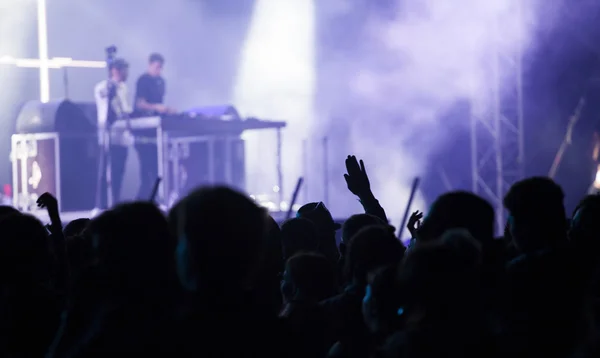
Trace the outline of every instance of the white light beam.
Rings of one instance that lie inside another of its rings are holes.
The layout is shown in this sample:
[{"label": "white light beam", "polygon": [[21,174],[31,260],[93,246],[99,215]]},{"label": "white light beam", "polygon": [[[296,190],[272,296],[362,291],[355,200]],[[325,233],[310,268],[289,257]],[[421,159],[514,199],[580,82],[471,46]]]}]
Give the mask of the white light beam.
[{"label": "white light beam", "polygon": [[46,4],[46,0],[37,0],[37,11],[38,33],[38,54],[40,62],[39,64],[40,84],[40,99],[42,103],[47,103],[50,99],[48,51],[48,34],[47,25]]}]

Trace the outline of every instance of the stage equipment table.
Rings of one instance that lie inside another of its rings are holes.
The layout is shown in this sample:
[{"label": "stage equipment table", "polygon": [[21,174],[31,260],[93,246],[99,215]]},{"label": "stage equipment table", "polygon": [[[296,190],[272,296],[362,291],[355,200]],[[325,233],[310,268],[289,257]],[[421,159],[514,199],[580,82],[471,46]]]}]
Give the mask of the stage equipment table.
[{"label": "stage equipment table", "polygon": [[[192,144],[202,143],[207,149],[206,164],[208,180],[204,184],[219,184],[232,185],[234,164],[231,153],[234,149],[243,150],[243,143],[240,138],[242,133],[249,130],[258,130],[275,129],[277,133],[277,145],[276,168],[278,176],[278,186],[282,188],[281,129],[285,127],[287,123],[280,121],[270,121],[254,119],[238,120],[229,120],[190,118],[177,116],[173,117],[161,117],[157,116],[129,119],[129,125],[137,143],[156,144],[158,167],[158,176],[162,178],[157,200],[168,206],[172,205],[180,196],[186,194],[181,192],[180,181],[181,173],[179,164],[182,158],[181,150]],[[224,163],[215,163],[215,146],[221,142],[223,151]],[[127,125],[127,120],[121,120],[114,123],[112,127],[113,131],[123,131]],[[216,180],[215,167],[220,164],[224,172],[224,179],[221,183]],[[279,201],[284,201],[282,196]]]}]

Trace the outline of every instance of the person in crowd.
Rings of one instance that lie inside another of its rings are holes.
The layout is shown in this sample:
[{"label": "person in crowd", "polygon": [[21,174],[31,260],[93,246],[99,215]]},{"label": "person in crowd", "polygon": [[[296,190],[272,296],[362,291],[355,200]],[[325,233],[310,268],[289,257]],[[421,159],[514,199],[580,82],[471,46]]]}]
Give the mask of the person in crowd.
[{"label": "person in crowd", "polygon": [[588,277],[591,283],[589,287],[589,294],[596,321],[600,321],[600,284],[598,266],[598,259],[600,256],[600,219],[600,195],[595,194],[584,197],[574,211],[572,218],[570,222],[569,237],[575,251],[577,260],[580,267],[580,277]]},{"label": "person in crowd", "polygon": [[62,293],[55,290],[53,272],[53,256],[47,231],[43,224],[33,216],[16,212],[3,216],[0,220],[0,282],[2,295],[0,297],[0,313],[3,317],[0,321],[0,353],[6,357],[40,357],[44,355],[60,324],[60,317],[64,302]]},{"label": "person in crowd", "polygon": [[403,328],[391,335],[383,346],[376,350],[375,357],[491,357],[497,352],[493,332],[482,312],[483,307],[480,303],[478,268],[480,257],[479,245],[466,230],[455,230],[442,235],[441,240],[432,241],[418,245],[406,257],[399,270],[400,309],[396,311],[403,319]]},{"label": "person in crowd", "polygon": [[316,253],[299,253],[288,259],[281,283],[281,291],[284,303],[280,316],[283,320],[290,337],[288,341],[290,356],[301,357],[325,357],[333,343],[331,333],[325,320],[319,302],[333,296],[337,293],[336,286],[336,277],[334,267],[324,256]]},{"label": "person in crowd", "polygon": [[[511,357],[589,358],[598,356],[600,344],[600,303],[599,230],[600,195],[586,196],[568,219],[561,187],[548,178],[534,177],[519,181],[510,188],[503,201],[509,215],[503,238],[495,240],[496,214],[489,202],[474,194],[457,190],[440,195],[426,213],[414,212],[408,225],[414,240],[408,250],[398,241],[382,207],[373,195],[364,163],[350,155],[346,160],[345,182],[350,192],[359,198],[365,212],[352,216],[340,227],[322,201],[306,203],[296,217],[280,225],[248,196],[228,187],[200,187],[178,201],[166,215],[151,202],[141,201],[116,205],[93,219],[74,220],[63,228],[56,198],[47,192],[39,197],[37,206],[48,210],[49,226],[11,207],[0,206],[0,356],[12,358],[31,357],[113,357],[122,355],[184,357],[341,357],[374,358]],[[341,227],[339,251],[334,238]]]},{"label": "person in crowd", "polygon": [[351,240],[345,265],[345,275],[347,284],[343,293],[326,300],[321,303],[327,319],[332,329],[337,342],[330,352],[331,357],[365,357],[368,353],[371,346],[370,336],[363,320],[362,309],[362,303],[367,283],[368,273],[380,267],[399,263],[402,259],[405,249],[401,242],[390,232],[387,226],[370,226],[359,231]]},{"label": "person in crowd", "polygon": [[504,205],[509,213],[508,225],[511,236],[519,252],[523,254],[532,254],[536,252],[562,247],[566,243],[568,226],[564,203],[564,194],[560,186],[550,179],[541,177],[533,177],[515,183],[509,190],[504,199]]},{"label": "person in crowd", "polygon": [[589,284],[589,275],[584,275],[573,250],[567,243],[567,219],[563,202],[564,196],[561,188],[549,178],[533,177],[515,183],[509,190],[504,199],[505,206],[509,212],[509,223],[511,235],[520,255],[507,264],[507,285],[505,289],[506,303],[505,346],[509,355],[522,357],[538,354],[553,357],[565,356],[579,344],[581,338],[589,334],[589,316],[586,291]]},{"label": "person in crowd", "polygon": [[589,195],[582,199],[574,211],[570,223],[569,234],[569,239],[580,255],[587,256],[591,265],[600,255],[600,222],[597,217],[600,217],[600,194]]},{"label": "person in crowd", "polygon": [[493,207],[484,199],[472,193],[461,191],[453,191],[441,195],[435,200],[417,232],[416,247],[420,243],[439,239],[447,230],[464,229],[481,247],[481,255],[482,263],[479,267],[480,273],[480,283],[484,289],[485,303],[488,307],[486,311],[492,320],[498,320],[502,314],[500,309],[502,297],[503,282],[505,278],[504,273],[504,266],[506,262],[506,246],[503,240],[494,240],[495,216]]},{"label": "person in crowd", "polygon": [[323,202],[313,202],[304,205],[298,210],[297,215],[298,218],[304,218],[311,221],[315,226],[317,230],[318,244],[318,250],[324,255],[333,263],[339,262],[339,253],[336,241],[336,232],[341,228],[340,224],[335,222],[330,212]]},{"label": "person in crowd", "polygon": [[255,300],[263,305],[274,314],[278,314],[281,308],[282,302],[282,298],[280,292],[280,283],[281,275],[284,269],[283,243],[281,230],[276,221],[271,216],[267,216],[267,222],[264,261],[259,273],[258,273],[254,290],[256,296]]},{"label": "person in crowd", "polygon": [[178,242],[177,255],[179,278],[187,292],[192,295],[190,312],[180,321],[175,345],[178,353],[188,356],[280,356],[278,336],[282,333],[277,315],[260,303],[256,302],[252,293],[262,269],[266,252],[266,234],[269,220],[265,210],[261,208],[250,198],[229,188],[219,187],[206,187],[193,192],[176,204],[172,211],[170,224],[174,229]]},{"label": "person in crowd", "polygon": [[15,214],[19,213],[19,211],[13,207],[4,205],[0,205],[0,217],[3,217],[11,214]]},{"label": "person in crowd", "polygon": [[85,230],[86,230],[91,221],[89,218],[79,218],[68,223],[64,228],[63,233],[66,238],[74,237],[83,235]]},{"label": "person in crowd", "polygon": [[339,246],[340,257],[339,264],[342,268],[344,265],[347,248],[350,244],[351,239],[362,229],[366,227],[373,226],[384,226],[388,224],[382,220],[378,217],[370,214],[366,214],[356,214],[349,217],[344,223],[342,227],[342,231],[341,240]]},{"label": "person in crowd", "polygon": [[369,273],[368,278],[368,282],[363,300],[362,311],[365,323],[372,335],[376,346],[382,345],[389,336],[402,329],[403,325],[402,318],[402,297],[400,288],[398,284],[398,279],[399,269],[398,265],[389,265],[377,269]]},{"label": "person in crowd", "polygon": [[313,222],[305,218],[293,218],[284,222],[281,227],[281,234],[283,257],[286,261],[297,253],[304,252],[319,252],[319,238],[317,228]]},{"label": "person in crowd", "polygon": [[73,293],[77,300],[70,306],[68,318],[55,342],[53,356],[101,357],[126,352],[138,354],[167,353],[172,349],[169,337],[174,320],[173,314],[175,301],[178,297],[178,290],[174,256],[168,238],[168,223],[163,213],[150,202],[125,203],[103,213],[92,221],[88,228],[94,251],[94,265],[79,282]]}]

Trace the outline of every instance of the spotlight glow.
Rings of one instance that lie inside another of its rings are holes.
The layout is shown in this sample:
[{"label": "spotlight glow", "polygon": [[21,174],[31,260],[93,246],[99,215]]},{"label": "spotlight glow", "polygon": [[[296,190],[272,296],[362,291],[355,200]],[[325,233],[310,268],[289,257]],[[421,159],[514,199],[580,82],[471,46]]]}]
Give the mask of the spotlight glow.
[{"label": "spotlight glow", "polygon": [[[289,125],[283,132],[283,146],[282,150],[284,181],[283,188],[278,188],[287,195],[291,192],[301,171],[301,148],[301,141],[309,135],[313,119],[313,101],[315,81],[314,0],[287,0],[283,1],[257,0],[255,6],[251,23],[242,54],[234,94],[234,103],[242,113],[261,118],[285,120]],[[263,192],[272,190],[277,180],[275,169],[276,152],[275,137],[272,133],[245,133],[246,147],[247,187],[250,192]]]},{"label": "spotlight glow", "polygon": [[37,11],[38,33],[38,54],[40,62],[39,66],[40,78],[40,99],[42,103],[47,103],[50,98],[49,70],[48,55],[48,34],[47,25],[46,4],[46,0],[37,0]]},{"label": "spotlight glow", "polygon": [[[421,176],[431,169],[430,156],[454,139],[456,133],[448,133],[449,127],[440,122],[440,118],[459,101],[469,101],[476,94],[488,94],[491,85],[489,66],[496,51],[509,58],[521,47],[529,45],[533,32],[534,21],[526,17],[522,22],[524,26],[517,26],[519,5],[524,6],[527,17],[535,12],[537,0],[397,0],[384,9],[355,1],[347,20],[333,18],[331,34],[343,34],[330,40],[332,48],[325,49],[324,62],[319,64],[327,78],[319,81],[334,84],[319,98],[320,102],[328,105],[328,111],[345,120],[339,126],[349,128],[339,140],[347,144],[348,148],[332,148],[331,156],[342,158],[350,152],[364,158],[369,170],[372,185],[382,204],[389,212],[394,223],[398,222],[410,194],[410,183],[414,177]],[[347,193],[343,189],[334,193],[335,199],[331,209],[339,215],[347,216],[358,208],[334,204],[346,202]],[[416,196],[414,209],[425,210],[425,201],[421,194]],[[465,132],[469,130],[468,113],[460,127],[452,130]],[[354,29],[349,40],[344,29]],[[356,24],[358,15],[367,20]],[[501,32],[497,37],[496,28]],[[335,127],[337,122],[328,126]],[[337,49],[336,42],[341,44]]]}]

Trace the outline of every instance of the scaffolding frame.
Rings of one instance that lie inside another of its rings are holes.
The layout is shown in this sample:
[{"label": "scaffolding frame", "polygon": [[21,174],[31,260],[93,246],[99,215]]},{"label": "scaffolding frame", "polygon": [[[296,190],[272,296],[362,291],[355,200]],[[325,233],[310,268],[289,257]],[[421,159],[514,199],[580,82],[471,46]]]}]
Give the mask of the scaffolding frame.
[{"label": "scaffolding frame", "polygon": [[487,199],[495,209],[497,232],[501,233],[506,224],[506,217],[503,205],[503,197],[512,184],[524,177],[524,119],[523,106],[522,41],[518,41],[519,48],[508,53],[504,52],[502,44],[505,39],[500,31],[505,28],[517,29],[517,34],[522,34],[522,6],[520,0],[513,0],[518,12],[507,24],[507,19],[499,19],[493,26],[495,41],[491,42],[487,72],[490,83],[486,92],[474,94],[471,103],[471,141],[472,187],[473,192]]}]

